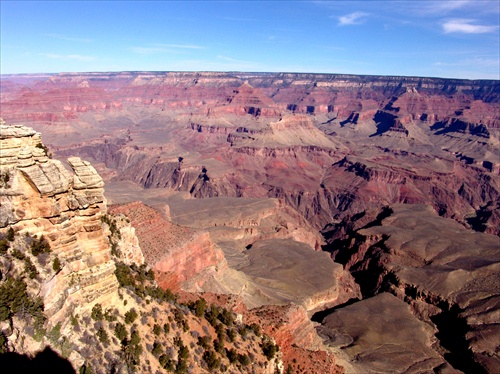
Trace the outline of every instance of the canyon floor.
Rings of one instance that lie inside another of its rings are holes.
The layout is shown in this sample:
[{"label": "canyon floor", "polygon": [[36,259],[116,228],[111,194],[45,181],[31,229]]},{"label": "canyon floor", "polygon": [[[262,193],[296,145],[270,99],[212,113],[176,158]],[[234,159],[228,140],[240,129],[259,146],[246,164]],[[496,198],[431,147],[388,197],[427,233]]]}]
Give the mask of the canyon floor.
[{"label": "canyon floor", "polygon": [[24,124],[41,132],[51,157],[63,160],[76,155],[90,162],[104,181],[104,194],[111,214],[126,216],[135,230],[144,259],[154,271],[159,286],[181,292],[231,297],[224,302],[260,324],[283,348],[284,364],[293,372],[412,373],[435,372],[496,373],[500,368],[499,291],[500,235],[500,83],[496,81],[472,81],[431,78],[269,73],[166,73],[128,72],[47,75],[1,76],[1,116],[9,125]]}]

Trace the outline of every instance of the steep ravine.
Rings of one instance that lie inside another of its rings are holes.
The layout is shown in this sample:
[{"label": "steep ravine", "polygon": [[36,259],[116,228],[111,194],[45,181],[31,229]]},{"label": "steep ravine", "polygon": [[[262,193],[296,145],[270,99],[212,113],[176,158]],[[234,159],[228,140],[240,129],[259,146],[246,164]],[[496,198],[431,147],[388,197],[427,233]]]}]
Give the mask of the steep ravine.
[{"label": "steep ravine", "polygon": [[[198,198],[217,197],[262,197],[277,198],[299,212],[319,230],[329,224],[370,209],[379,209],[387,203],[431,204],[441,216],[452,218],[479,231],[497,234],[500,215],[493,208],[488,211],[485,207],[493,206],[499,195],[495,177],[475,167],[444,159],[431,159],[425,155],[388,152],[381,158],[366,159],[349,155],[342,158],[333,151],[312,147],[291,147],[286,149],[248,148],[221,148],[217,155],[196,160],[166,154],[161,148],[143,148],[105,141],[68,148],[54,148],[54,152],[62,158],[76,154],[102,163],[115,174],[114,180],[131,180],[147,188],[169,188],[179,191],[185,191]],[[419,168],[410,169],[412,163],[425,165]],[[433,170],[434,166],[441,171]]]},{"label": "steep ravine", "polygon": [[[376,219],[360,229],[348,232],[342,239],[332,240],[324,249],[330,252],[336,261],[342,263],[351,273],[360,286],[363,296],[362,301],[352,300],[344,304],[313,315],[312,320],[324,324],[318,331],[326,341],[344,340],[369,352],[371,348],[356,340],[359,336],[345,337],[345,331],[331,330],[337,317],[365,308],[365,303],[374,301],[381,295],[389,293],[408,305],[414,318],[432,327],[436,341],[429,346],[450,365],[455,369],[465,373],[480,373],[495,372],[499,362],[495,343],[488,342],[490,335],[499,333],[491,305],[495,305],[499,298],[497,266],[499,262],[498,237],[472,232],[459,227],[455,222],[436,216],[429,207],[396,205],[381,212]],[[368,364],[361,369],[369,371],[374,368]],[[360,364],[367,364],[361,360]]]}]

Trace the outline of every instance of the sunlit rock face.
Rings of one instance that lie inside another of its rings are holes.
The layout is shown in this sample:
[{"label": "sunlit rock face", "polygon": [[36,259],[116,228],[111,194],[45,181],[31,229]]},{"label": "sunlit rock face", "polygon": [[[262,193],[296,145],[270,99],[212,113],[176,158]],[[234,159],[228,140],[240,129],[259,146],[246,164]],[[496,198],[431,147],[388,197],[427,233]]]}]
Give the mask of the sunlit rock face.
[{"label": "sunlit rock face", "polygon": [[46,314],[56,321],[58,317],[66,315],[68,311],[91,307],[96,302],[107,304],[111,303],[118,285],[114,272],[115,266],[110,256],[110,248],[107,236],[101,223],[101,218],[106,211],[102,179],[91,165],[77,157],[68,158],[69,171],[60,161],[51,159],[47,155],[39,133],[27,127],[2,125],[0,129],[0,167],[4,182],[0,189],[0,207],[1,227],[12,226],[16,233],[38,237],[43,236],[48,242],[52,251],[61,261],[62,269],[55,275],[44,282],[40,291],[44,301]]},{"label": "sunlit rock face", "polygon": [[497,207],[498,193],[500,110],[499,81],[426,78],[312,74],[125,72],[121,73],[78,73],[28,77],[2,76],[2,116],[11,123],[25,123],[42,132],[53,152],[64,157],[77,156],[92,160],[105,180],[131,180],[147,188],[170,188],[188,192],[195,197],[275,197],[294,208],[318,229],[371,209],[378,209],[388,203],[422,203],[431,205],[443,216],[452,218],[476,230],[497,234],[500,221]]},{"label": "sunlit rock face", "polygon": [[[276,336],[287,345],[308,340],[297,331],[311,331],[303,315],[331,307],[319,336],[335,351],[347,372],[477,371],[478,365],[491,371],[498,366],[494,336],[498,335],[497,278],[500,193],[499,187],[500,85],[497,81],[402,77],[307,74],[134,72],[48,75],[32,81],[2,76],[2,115],[14,123],[28,123],[43,134],[52,152],[62,158],[80,157],[91,162],[102,176],[111,199],[126,204],[121,214],[145,213],[133,223],[147,262],[154,264],[159,284],[167,288],[237,294],[249,308],[258,307],[278,321],[285,315],[291,326],[276,328]],[[19,155],[26,178],[31,178],[48,197],[84,183],[97,192],[99,183],[83,172],[77,173],[79,180],[44,178],[59,166],[35,166],[32,160],[46,164],[41,149]],[[75,194],[75,204],[93,206],[94,193]],[[121,250],[131,262],[141,260],[133,244]],[[56,215],[56,209],[45,207],[49,215]],[[329,371],[324,368],[310,367],[313,372]],[[82,165],[76,160],[71,164],[78,170]],[[148,209],[133,201],[145,201]],[[330,263],[329,255],[342,265]]]}]

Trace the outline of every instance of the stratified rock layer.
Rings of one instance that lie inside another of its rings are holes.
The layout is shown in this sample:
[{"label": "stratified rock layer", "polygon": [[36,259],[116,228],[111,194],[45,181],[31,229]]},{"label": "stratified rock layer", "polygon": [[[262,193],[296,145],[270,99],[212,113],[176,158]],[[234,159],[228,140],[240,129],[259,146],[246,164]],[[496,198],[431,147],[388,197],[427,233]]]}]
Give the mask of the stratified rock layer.
[{"label": "stratified rock layer", "polygon": [[226,197],[277,198],[297,211],[318,229],[390,203],[421,203],[431,205],[443,216],[451,218],[478,231],[498,234],[500,225],[499,192],[500,101],[498,81],[315,74],[126,72],[122,73],[77,73],[31,77],[2,76],[2,115],[12,123],[28,123],[43,134],[58,155],[90,158],[104,177],[133,181],[147,188],[169,188],[190,193],[194,197]]},{"label": "stratified rock layer", "polygon": [[3,176],[8,175],[0,187],[0,228],[13,227],[15,232],[35,236],[43,235],[48,242],[52,251],[61,261],[62,269],[55,275],[44,283],[40,291],[45,305],[45,312],[54,322],[74,311],[83,308],[90,308],[96,301],[106,305],[111,303],[118,285],[114,272],[115,266],[110,256],[110,248],[107,236],[101,223],[101,217],[106,211],[102,180],[93,167],[88,163],[75,156],[68,161],[74,173],[69,172],[60,161],[49,159],[41,142],[40,134],[27,127],[1,125],[0,130],[0,171]]}]

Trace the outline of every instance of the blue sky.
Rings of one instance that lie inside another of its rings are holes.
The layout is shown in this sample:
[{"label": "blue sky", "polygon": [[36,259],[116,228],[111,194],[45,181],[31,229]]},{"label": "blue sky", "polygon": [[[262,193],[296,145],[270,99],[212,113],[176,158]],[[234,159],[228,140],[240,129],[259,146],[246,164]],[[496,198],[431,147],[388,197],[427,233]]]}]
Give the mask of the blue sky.
[{"label": "blue sky", "polygon": [[499,0],[373,1],[152,1],[0,1],[0,73],[5,74],[19,73],[108,71],[267,71],[424,76],[477,79],[500,79],[499,55],[500,45],[500,4]]}]

